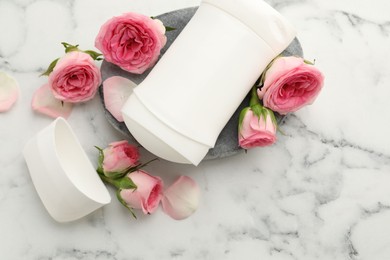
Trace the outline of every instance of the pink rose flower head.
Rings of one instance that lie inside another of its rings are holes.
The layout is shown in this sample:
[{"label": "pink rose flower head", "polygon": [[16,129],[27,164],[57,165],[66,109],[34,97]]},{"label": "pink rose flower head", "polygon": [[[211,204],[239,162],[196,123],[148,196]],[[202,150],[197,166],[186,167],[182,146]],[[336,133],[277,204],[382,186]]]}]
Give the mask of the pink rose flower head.
[{"label": "pink rose flower head", "polygon": [[162,197],[163,185],[161,178],[153,176],[142,170],[139,170],[128,174],[128,176],[134,183],[137,187],[137,189],[124,189],[120,191],[120,196],[125,203],[131,208],[136,209],[142,209],[144,214],[151,214],[157,209]]},{"label": "pink rose flower head", "polygon": [[264,85],[258,92],[259,98],[263,100],[263,105],[280,114],[285,114],[296,111],[304,106],[312,103],[318,95],[323,85],[324,78],[322,73],[317,68],[312,65],[306,64],[302,58],[290,56],[292,57],[282,57],[275,59],[270,68],[266,71]]},{"label": "pink rose flower head", "polygon": [[267,146],[271,145],[276,142],[276,134],[277,126],[275,118],[272,111],[263,107],[260,105],[256,105],[255,112],[249,107],[245,109],[241,112],[239,126],[239,144],[242,148],[247,149],[255,147],[260,147]]},{"label": "pink rose flower head", "polygon": [[49,76],[49,84],[55,98],[66,102],[75,103],[87,101],[94,97],[101,82],[101,76],[99,68],[96,65],[90,55],[79,51],[72,51],[67,53],[60,59],[58,61],[53,70]]},{"label": "pink rose flower head", "polygon": [[114,142],[109,144],[109,146],[102,151],[103,155],[102,169],[105,176],[109,177],[115,175],[122,173],[126,171],[130,168],[136,166],[138,163],[139,157],[139,153],[138,148],[130,144],[125,140],[122,141]]},{"label": "pink rose flower head", "polygon": [[130,12],[117,17],[113,17],[102,26],[95,40],[95,46],[102,52],[105,59],[127,71],[138,74],[142,73],[147,69],[154,65],[157,60],[161,50],[166,43],[165,28],[161,21],[149,17],[144,15]]}]

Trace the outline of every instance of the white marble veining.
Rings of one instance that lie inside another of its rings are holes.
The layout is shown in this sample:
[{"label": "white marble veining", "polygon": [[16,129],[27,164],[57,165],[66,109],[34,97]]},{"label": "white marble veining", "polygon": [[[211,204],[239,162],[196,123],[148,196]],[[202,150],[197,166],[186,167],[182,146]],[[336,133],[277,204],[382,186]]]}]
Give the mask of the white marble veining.
[{"label": "white marble veining", "polygon": [[[80,44],[83,49],[93,48],[94,38],[101,24],[110,17],[128,11],[133,11],[154,15],[180,8],[198,5],[200,0],[110,0],[0,0],[0,69],[16,78],[21,88],[21,97],[11,111],[0,115],[0,259],[66,260],[71,259],[213,259],[322,260],[390,260],[390,119],[388,114],[390,107],[390,2],[386,0],[342,0],[338,1],[306,0],[268,0],[295,25],[307,59],[316,60],[316,64],[326,75],[325,88],[314,104],[288,117],[282,128],[286,135],[279,135],[278,143],[274,147],[253,150],[230,158],[202,163],[199,167],[185,166],[161,161],[147,167],[151,173],[162,176],[167,185],[179,174],[189,175],[199,183],[202,191],[201,205],[193,216],[181,222],[174,221],[160,211],[150,216],[141,216],[135,221],[116,201],[80,221],[66,224],[55,223],[45,211],[32,185],[21,151],[26,141],[51,122],[50,118],[36,114],[29,108],[33,91],[45,82],[46,78],[38,76],[50,61],[62,54],[61,41]],[[102,146],[122,138],[105,120],[100,102],[97,97],[92,101],[76,107],[69,120],[92,161],[96,162],[95,144]],[[152,157],[144,151],[144,158]]]}]

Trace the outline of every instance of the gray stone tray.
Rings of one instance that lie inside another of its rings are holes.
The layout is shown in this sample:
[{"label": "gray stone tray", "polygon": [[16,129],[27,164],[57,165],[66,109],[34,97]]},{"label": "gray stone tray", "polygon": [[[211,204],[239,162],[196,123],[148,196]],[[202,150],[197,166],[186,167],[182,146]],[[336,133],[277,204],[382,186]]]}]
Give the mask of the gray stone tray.
[{"label": "gray stone tray", "polygon": [[[217,140],[215,147],[209,151],[205,158],[205,160],[227,157],[235,154],[243,150],[238,145],[238,119],[240,111],[249,104],[249,95],[243,101],[221,132]],[[161,57],[180,33],[195,13],[198,7],[194,7],[177,10],[157,16],[155,17],[161,20],[166,25],[177,29],[166,33],[167,39],[167,43],[161,51]],[[102,77],[103,81],[112,76],[121,76],[130,79],[138,85],[150,73],[151,68],[140,75],[130,73],[123,70],[117,66],[108,62],[103,61],[101,68]],[[137,143],[126,127],[126,126],[123,122],[119,122],[105,109],[105,116],[111,125],[125,136],[130,142]],[[303,57],[303,52],[299,41],[295,38],[294,40],[282,54],[284,56],[290,56],[294,55]],[[99,89],[99,94],[104,107],[103,93],[102,85]],[[277,115],[278,122],[283,124],[283,117]]]}]

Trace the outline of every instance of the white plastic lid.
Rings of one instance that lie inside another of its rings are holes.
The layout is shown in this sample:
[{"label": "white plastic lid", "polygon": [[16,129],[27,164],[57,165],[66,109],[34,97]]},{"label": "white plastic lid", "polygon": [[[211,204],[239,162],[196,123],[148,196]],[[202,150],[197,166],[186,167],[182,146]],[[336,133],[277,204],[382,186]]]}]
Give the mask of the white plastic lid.
[{"label": "white plastic lid", "polygon": [[109,193],[81,146],[73,131],[64,118],[58,118],[47,127],[42,130],[32,139],[26,144],[23,153],[34,185],[40,198],[50,215],[58,222],[66,222],[78,219],[90,213],[111,201]]}]

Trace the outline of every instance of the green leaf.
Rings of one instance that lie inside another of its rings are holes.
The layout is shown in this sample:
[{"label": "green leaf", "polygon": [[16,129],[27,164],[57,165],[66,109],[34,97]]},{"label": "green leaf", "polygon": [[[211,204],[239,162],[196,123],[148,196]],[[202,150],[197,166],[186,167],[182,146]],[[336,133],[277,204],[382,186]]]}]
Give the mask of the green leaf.
[{"label": "green leaf", "polygon": [[97,171],[101,173],[102,174],[104,173],[103,169],[103,165],[104,157],[103,149],[99,148],[101,147],[95,146],[94,146],[99,152],[98,163],[98,167]]},{"label": "green leaf", "polygon": [[98,60],[102,60],[101,55],[102,57],[102,54],[94,51],[92,50],[87,50],[82,52],[84,52],[84,53],[88,54],[93,58],[91,59]]},{"label": "green leaf", "polygon": [[262,116],[263,116],[264,112],[263,111],[263,107],[259,104],[255,104],[257,105],[251,106],[251,109],[255,115],[259,118]]},{"label": "green leaf", "polygon": [[122,178],[127,175],[127,174],[136,170],[139,165],[135,165],[137,166],[131,166],[119,172],[107,172],[105,175],[109,177],[110,179],[117,180]]},{"label": "green leaf", "polygon": [[65,50],[65,53],[68,53],[74,51],[81,51],[78,48],[79,45],[72,45],[68,43],[64,42],[62,42],[60,43],[64,46]]},{"label": "green leaf", "polygon": [[121,196],[120,194],[121,190],[122,189],[117,189],[116,194],[118,200],[124,207],[128,209],[134,218],[137,219],[137,218],[132,208],[128,206]]},{"label": "green leaf", "polygon": [[137,185],[130,179],[132,178],[130,178],[126,176],[127,177],[122,178],[119,182],[119,188],[124,189],[135,189],[133,190],[137,189]]},{"label": "green leaf", "polygon": [[176,30],[176,28],[168,26],[164,26],[166,31],[167,32],[171,31]]},{"label": "green leaf", "polygon": [[248,107],[244,108],[240,113],[239,118],[238,131],[239,129],[239,133],[242,127],[242,123],[245,116],[247,112],[250,108],[251,107]]},{"label": "green leaf", "polygon": [[53,70],[57,63],[59,59],[58,57],[57,59],[56,59],[50,63],[50,64],[46,71],[41,74],[40,76],[49,76],[50,74]]},{"label": "green leaf", "polygon": [[255,105],[260,104],[260,101],[257,94],[257,87],[255,86],[253,86],[251,90],[251,96],[249,105],[251,106],[251,107]]},{"label": "green leaf", "polygon": [[305,59],[303,60],[305,64],[311,65],[315,65],[315,59],[312,61],[314,62],[312,62],[308,60]]}]

